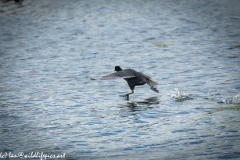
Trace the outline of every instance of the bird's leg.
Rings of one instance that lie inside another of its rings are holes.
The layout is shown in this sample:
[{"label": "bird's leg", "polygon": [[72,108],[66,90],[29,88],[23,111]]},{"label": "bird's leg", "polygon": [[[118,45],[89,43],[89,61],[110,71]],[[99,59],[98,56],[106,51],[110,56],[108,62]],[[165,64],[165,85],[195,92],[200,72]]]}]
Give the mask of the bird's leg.
[{"label": "bird's leg", "polygon": [[132,92],[126,94],[126,96],[130,96],[129,95],[134,93],[134,90],[132,90]]},{"label": "bird's leg", "polygon": [[122,97],[126,97],[124,98],[129,99],[129,95],[134,93],[134,90],[131,90],[133,91],[124,95],[119,95]]}]

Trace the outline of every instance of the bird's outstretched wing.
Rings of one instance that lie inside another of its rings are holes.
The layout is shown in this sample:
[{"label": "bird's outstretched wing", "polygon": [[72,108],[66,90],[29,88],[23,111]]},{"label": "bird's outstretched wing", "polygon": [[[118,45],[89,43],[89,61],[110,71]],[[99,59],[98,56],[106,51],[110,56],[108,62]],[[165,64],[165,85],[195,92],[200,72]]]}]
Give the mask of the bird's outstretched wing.
[{"label": "bird's outstretched wing", "polygon": [[104,76],[101,78],[99,79],[102,80],[117,79],[118,78],[130,78],[137,77],[130,72],[125,70],[121,70],[123,71],[119,71],[115,73],[114,73]]}]

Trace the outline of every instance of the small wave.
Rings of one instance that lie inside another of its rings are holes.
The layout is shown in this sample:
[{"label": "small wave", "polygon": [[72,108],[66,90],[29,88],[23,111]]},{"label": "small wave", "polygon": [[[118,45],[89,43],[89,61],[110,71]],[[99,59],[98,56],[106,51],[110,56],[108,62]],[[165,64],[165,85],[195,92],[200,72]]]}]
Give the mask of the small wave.
[{"label": "small wave", "polygon": [[175,99],[175,100],[180,102],[186,100],[193,99],[191,98],[187,95],[186,94],[186,93],[179,91],[178,88],[175,88],[174,92],[173,90],[171,96],[173,96],[171,97]]}]

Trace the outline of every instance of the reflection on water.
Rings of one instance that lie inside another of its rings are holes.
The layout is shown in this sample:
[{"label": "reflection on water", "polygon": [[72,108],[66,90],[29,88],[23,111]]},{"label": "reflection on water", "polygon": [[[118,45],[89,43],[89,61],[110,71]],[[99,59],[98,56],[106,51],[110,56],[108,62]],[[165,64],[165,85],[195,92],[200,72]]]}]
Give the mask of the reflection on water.
[{"label": "reflection on water", "polygon": [[[0,119],[0,153],[10,152],[14,153],[23,152],[42,152],[59,154],[66,153],[67,159],[240,159],[239,151],[240,137],[239,133],[240,67],[239,41],[240,25],[239,21],[240,13],[240,0],[226,1],[222,0],[184,1],[129,1],[125,0],[119,1],[96,0],[80,1],[65,1],[61,0],[41,1],[23,0],[20,6],[13,1],[2,0],[0,4]],[[98,78],[111,72],[116,65],[134,69],[149,75],[160,84],[158,88],[160,93],[152,92],[147,85],[136,87],[135,93],[127,99],[118,96],[127,92],[129,88],[124,80],[100,81],[93,81],[89,78]]]},{"label": "reflection on water", "polygon": [[144,104],[150,106],[152,104],[159,104],[160,102],[159,101],[159,97],[157,96],[153,96],[155,97],[150,97],[146,99],[143,101],[136,102],[139,104]]},{"label": "reflection on water", "polygon": [[155,96],[154,97],[150,97],[142,101],[134,101],[126,102],[126,104],[124,104],[121,108],[129,110],[127,111],[129,112],[141,111],[145,111],[149,108],[153,108],[150,106],[154,104],[158,104],[160,103],[159,101],[159,97]]}]

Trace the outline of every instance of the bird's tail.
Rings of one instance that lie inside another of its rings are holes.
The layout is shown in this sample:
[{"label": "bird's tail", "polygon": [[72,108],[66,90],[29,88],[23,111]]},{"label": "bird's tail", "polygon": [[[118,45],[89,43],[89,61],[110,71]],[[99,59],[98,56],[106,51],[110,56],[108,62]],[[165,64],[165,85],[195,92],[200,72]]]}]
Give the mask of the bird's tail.
[{"label": "bird's tail", "polygon": [[155,92],[159,93],[159,90],[158,92],[157,87],[158,83],[153,81],[150,79],[148,79],[147,84],[150,86],[151,90],[155,91]]},{"label": "bird's tail", "polygon": [[146,78],[147,83],[153,91],[154,91],[158,93],[160,92],[158,91],[156,85],[157,87],[158,83],[152,80],[151,79],[150,77],[140,72],[139,72],[142,76]]}]

